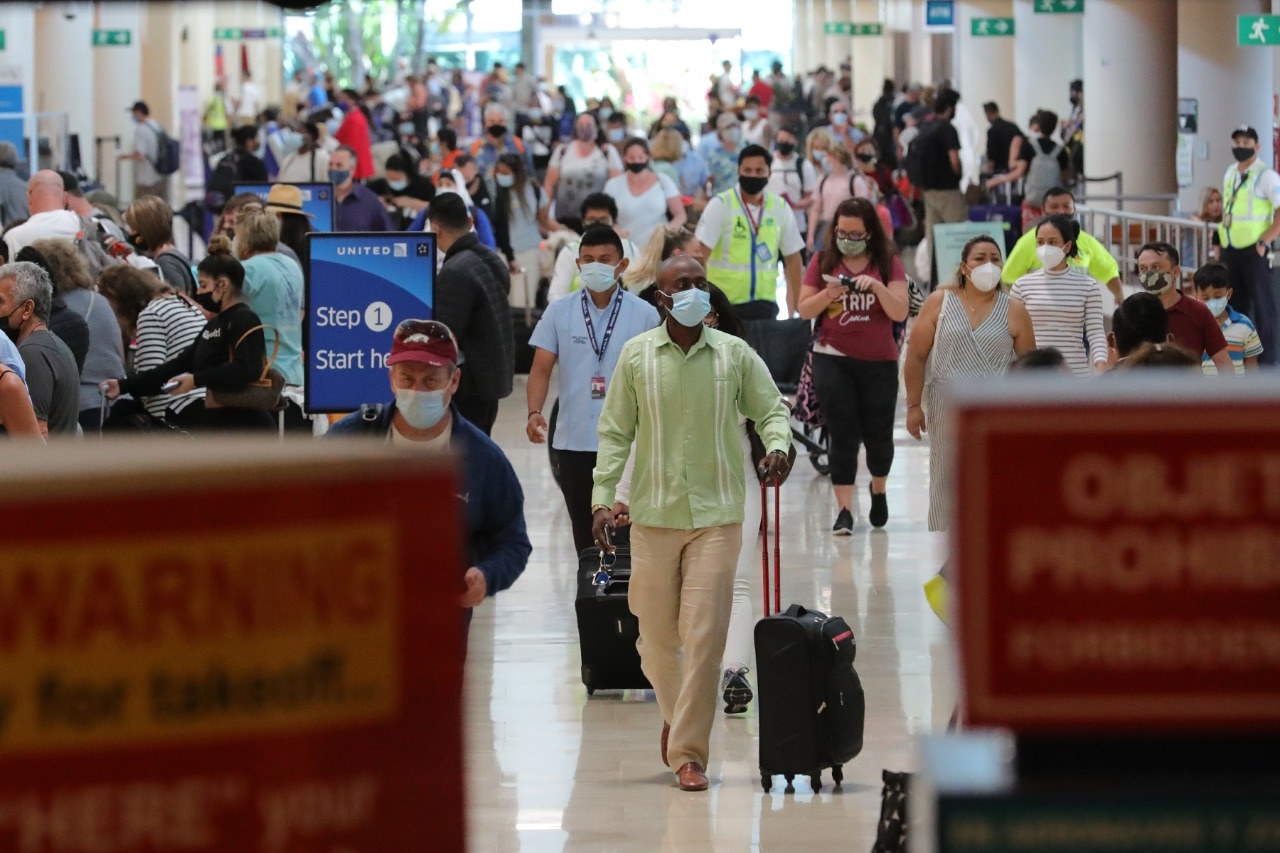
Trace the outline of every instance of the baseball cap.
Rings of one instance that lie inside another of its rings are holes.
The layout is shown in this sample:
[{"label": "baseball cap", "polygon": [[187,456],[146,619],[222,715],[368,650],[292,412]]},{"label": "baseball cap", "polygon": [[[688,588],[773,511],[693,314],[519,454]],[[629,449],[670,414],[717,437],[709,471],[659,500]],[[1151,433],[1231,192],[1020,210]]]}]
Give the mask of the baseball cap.
[{"label": "baseball cap", "polygon": [[79,197],[84,196],[78,179],[74,174],[66,171],[58,171],[64,186],[64,192]]},{"label": "baseball cap", "polygon": [[389,366],[406,361],[434,366],[449,366],[458,364],[458,349],[453,334],[445,324],[431,320],[408,319],[398,325],[394,334],[391,352],[386,361]]},{"label": "baseball cap", "polygon": [[1240,137],[1248,138],[1255,142],[1259,142],[1259,137],[1257,132],[1253,127],[1247,126],[1242,126],[1237,128],[1232,132],[1231,137],[1233,140]]}]

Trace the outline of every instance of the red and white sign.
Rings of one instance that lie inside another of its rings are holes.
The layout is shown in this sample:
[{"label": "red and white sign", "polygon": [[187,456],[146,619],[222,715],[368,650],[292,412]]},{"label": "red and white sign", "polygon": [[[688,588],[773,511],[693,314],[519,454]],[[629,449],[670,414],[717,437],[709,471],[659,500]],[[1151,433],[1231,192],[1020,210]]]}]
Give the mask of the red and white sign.
[{"label": "red and white sign", "polygon": [[0,491],[6,533],[0,561],[0,845],[2,853],[125,853],[261,851],[272,853],[370,853],[463,849],[459,528],[454,473],[441,464],[340,441],[314,446],[169,444],[130,449],[94,443],[59,451],[6,476]]},{"label": "red and white sign", "polygon": [[953,455],[956,510],[951,531],[964,701],[970,723],[1030,731],[1245,730],[1280,725],[1280,389],[1271,384],[1235,383],[1228,389],[1191,376],[1155,382],[1149,374],[1064,385],[1040,378],[960,389],[955,398]]}]

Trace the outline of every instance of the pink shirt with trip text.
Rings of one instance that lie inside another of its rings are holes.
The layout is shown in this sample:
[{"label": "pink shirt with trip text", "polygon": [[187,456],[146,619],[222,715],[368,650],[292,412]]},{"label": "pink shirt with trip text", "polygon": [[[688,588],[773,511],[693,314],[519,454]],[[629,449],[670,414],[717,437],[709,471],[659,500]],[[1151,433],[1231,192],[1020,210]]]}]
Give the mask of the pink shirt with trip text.
[{"label": "pink shirt with trip text", "polygon": [[[820,352],[828,348],[848,357],[866,361],[896,361],[899,354],[893,331],[893,322],[885,313],[875,293],[851,291],[833,303],[819,316],[820,332],[815,351]],[[826,287],[820,268],[820,256],[815,256],[807,267],[803,281],[806,286],[822,289]],[[888,281],[906,281],[906,273],[898,257],[893,257]],[[875,265],[871,264],[860,274],[887,283]],[[843,263],[831,275],[854,275]]]}]

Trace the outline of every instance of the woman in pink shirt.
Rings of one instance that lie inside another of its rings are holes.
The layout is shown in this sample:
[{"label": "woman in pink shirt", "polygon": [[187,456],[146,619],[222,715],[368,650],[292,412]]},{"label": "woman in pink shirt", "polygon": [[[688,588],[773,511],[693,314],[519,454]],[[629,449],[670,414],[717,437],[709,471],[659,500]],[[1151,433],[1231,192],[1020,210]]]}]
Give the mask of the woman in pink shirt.
[{"label": "woman in pink shirt", "polygon": [[882,528],[888,519],[886,485],[894,455],[893,432],[898,391],[898,348],[893,327],[907,318],[909,305],[906,276],[895,247],[873,205],[866,199],[850,198],[837,205],[826,238],[826,248],[809,263],[803,282],[798,314],[805,319],[817,318],[817,339],[813,349],[813,381],[819,404],[826,419],[831,475],[838,511],[833,534],[852,535],[852,504],[859,446],[864,444],[871,479],[869,523]]}]

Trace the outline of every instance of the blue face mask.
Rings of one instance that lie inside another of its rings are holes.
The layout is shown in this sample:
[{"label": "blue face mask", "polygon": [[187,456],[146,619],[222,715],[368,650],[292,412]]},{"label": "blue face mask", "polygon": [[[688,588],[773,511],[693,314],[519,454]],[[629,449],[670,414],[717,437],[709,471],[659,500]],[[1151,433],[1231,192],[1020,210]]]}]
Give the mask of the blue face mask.
[{"label": "blue face mask", "polygon": [[515,178],[513,174],[505,174],[499,173],[495,175],[495,181],[498,187],[509,188],[514,186]]},{"label": "blue face mask", "polygon": [[408,185],[408,180],[400,180],[396,181],[388,180],[388,184],[391,189],[398,192],[406,189]]},{"label": "blue face mask", "polygon": [[1226,311],[1228,306],[1228,297],[1222,297],[1208,300],[1204,303],[1214,316],[1216,317]]},{"label": "blue face mask", "polygon": [[299,133],[290,129],[284,129],[280,131],[280,139],[283,150],[287,153],[292,153],[298,151],[301,147],[304,141],[303,136]]},{"label": "blue face mask", "polygon": [[625,137],[625,129],[614,128],[609,130],[607,134],[609,141],[616,143],[622,142]]},{"label": "blue face mask", "polygon": [[708,291],[697,288],[692,288],[667,297],[673,303],[667,312],[679,323],[691,329],[701,325],[711,310],[710,295]]},{"label": "blue face mask", "polygon": [[581,265],[579,273],[582,283],[590,290],[594,292],[604,292],[613,286],[617,278],[616,267],[604,263],[592,262]]},{"label": "blue face mask", "polygon": [[404,122],[398,125],[399,133],[403,136],[413,136],[416,131],[415,125],[411,122]]},{"label": "blue face mask", "polygon": [[402,389],[396,388],[395,393],[397,410],[414,429],[427,430],[437,425],[446,414],[448,407],[444,399],[445,390],[440,390],[423,392],[410,389]]},{"label": "blue face mask", "polygon": [[338,170],[330,169],[328,175],[330,182],[337,186],[344,184],[349,180],[352,174],[350,170]]}]

